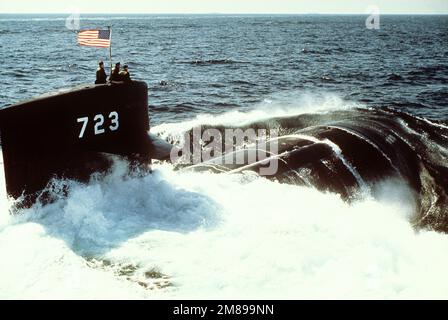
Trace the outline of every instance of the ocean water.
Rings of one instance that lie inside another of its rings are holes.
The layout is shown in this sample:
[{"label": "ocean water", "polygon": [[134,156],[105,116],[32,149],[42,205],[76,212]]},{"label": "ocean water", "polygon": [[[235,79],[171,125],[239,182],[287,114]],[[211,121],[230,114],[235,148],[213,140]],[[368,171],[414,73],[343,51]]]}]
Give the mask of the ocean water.
[{"label": "ocean water", "polygon": [[[329,118],[359,123],[390,125],[394,135],[402,139],[422,162],[432,186],[417,194],[407,180],[392,175],[375,184],[374,191],[362,193],[349,203],[339,195],[310,186],[289,184],[268,180],[253,173],[234,175],[179,171],[170,164],[156,162],[150,175],[126,175],[126,165],[119,158],[108,176],[94,176],[89,184],[58,180],[52,187],[56,197],[64,185],[70,185],[70,194],[48,205],[38,204],[15,215],[8,214],[14,201],[6,197],[4,177],[1,182],[0,243],[0,298],[133,298],[142,299],[201,298],[341,298],[381,299],[448,298],[448,284],[445,275],[448,265],[448,248],[446,194],[448,147],[448,16],[383,16],[380,30],[366,30],[364,16],[228,16],[224,15],[202,16],[96,16],[86,15],[81,21],[82,29],[113,25],[113,60],[128,64],[133,78],[146,81],[149,87],[151,130],[168,141],[178,141],[184,133],[199,125],[215,127],[246,127],[256,123],[278,127],[287,133]],[[75,33],[65,28],[65,16],[31,16],[0,15],[0,51],[4,67],[1,73],[0,107],[37,95],[93,81],[97,59],[108,60],[108,50],[77,47]]]}]

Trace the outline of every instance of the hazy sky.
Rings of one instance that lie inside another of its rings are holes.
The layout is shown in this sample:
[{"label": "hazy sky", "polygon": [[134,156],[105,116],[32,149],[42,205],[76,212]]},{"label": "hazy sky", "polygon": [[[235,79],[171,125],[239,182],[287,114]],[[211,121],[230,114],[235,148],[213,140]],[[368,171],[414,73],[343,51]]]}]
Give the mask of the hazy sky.
[{"label": "hazy sky", "polygon": [[75,7],[82,13],[360,13],[364,14],[368,5],[377,5],[382,13],[439,13],[448,14],[448,0],[130,0],[126,1],[108,0],[72,0],[68,1],[58,0],[0,0],[0,13],[65,13],[72,12]]}]

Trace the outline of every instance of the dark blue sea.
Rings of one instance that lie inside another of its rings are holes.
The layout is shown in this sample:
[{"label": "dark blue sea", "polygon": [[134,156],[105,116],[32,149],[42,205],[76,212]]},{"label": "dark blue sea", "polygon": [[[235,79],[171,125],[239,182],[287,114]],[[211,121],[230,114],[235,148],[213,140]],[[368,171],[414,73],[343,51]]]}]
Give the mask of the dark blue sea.
[{"label": "dark blue sea", "polygon": [[[370,30],[365,27],[366,16],[346,15],[248,16],[202,15],[173,16],[165,15],[97,16],[81,16],[80,28],[104,28],[111,24],[113,31],[113,62],[128,63],[132,77],[147,82],[150,87],[149,96],[153,122],[178,121],[206,112],[216,114],[231,110],[244,110],[275,95],[307,92],[315,94],[335,93],[342,98],[372,106],[388,106],[437,120],[447,120],[448,76],[448,16],[382,16],[380,30]],[[108,66],[109,50],[77,46],[76,33],[65,28],[65,15],[0,15],[0,50],[2,61],[0,107],[55,89],[93,82],[98,59],[103,59]],[[161,86],[160,81],[166,81],[169,86]]]},{"label": "dark blue sea", "polygon": [[[149,85],[149,114],[152,132],[170,143],[181,143],[186,134],[198,126],[209,128],[276,128],[288,143],[297,142],[278,179],[267,179],[252,172],[233,174],[182,170],[168,163],[154,162],[151,174],[129,176],[127,163],[118,159],[107,176],[94,175],[89,183],[53,181],[54,203],[39,203],[10,215],[15,200],[6,197],[4,176],[0,181],[0,298],[13,299],[346,299],[447,299],[448,233],[448,16],[383,15],[378,30],[366,28],[364,15],[81,15],[81,29],[112,27],[112,63],[128,64],[132,79],[144,81]],[[66,28],[66,15],[0,15],[1,108],[43,94],[93,82],[99,59],[109,65],[109,50],[77,46],[76,32]],[[293,159],[302,165],[290,168]]]}]

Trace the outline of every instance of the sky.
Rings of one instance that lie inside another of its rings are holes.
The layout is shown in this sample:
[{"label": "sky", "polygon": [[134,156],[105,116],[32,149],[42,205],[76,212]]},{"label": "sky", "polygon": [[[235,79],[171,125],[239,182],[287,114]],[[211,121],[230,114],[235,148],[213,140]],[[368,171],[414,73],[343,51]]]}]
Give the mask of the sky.
[{"label": "sky", "polygon": [[304,13],[351,14],[356,13],[365,14],[368,7],[372,5],[377,6],[382,14],[396,14],[400,13],[421,14],[448,14],[448,0],[326,0],[131,0],[125,1],[105,0],[0,0],[0,13],[70,13],[76,11],[83,13],[281,13],[285,14]]}]

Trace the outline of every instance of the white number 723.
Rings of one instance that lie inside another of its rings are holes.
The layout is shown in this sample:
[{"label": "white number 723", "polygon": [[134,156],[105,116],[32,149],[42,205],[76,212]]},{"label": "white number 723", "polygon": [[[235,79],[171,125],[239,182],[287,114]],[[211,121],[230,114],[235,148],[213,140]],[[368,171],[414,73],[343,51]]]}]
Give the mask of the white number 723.
[{"label": "white number 723", "polygon": [[[95,125],[94,126],[94,134],[97,135],[104,134],[106,129],[102,128],[102,127],[104,123],[104,116],[101,114],[97,114],[94,118]],[[118,112],[114,111],[109,114],[109,118],[111,121],[111,125],[109,126],[109,130],[111,131],[115,131],[119,129],[119,116]],[[77,119],[77,123],[82,123],[82,127],[79,136],[80,139],[84,137],[87,126],[89,121],[89,117],[82,117]]]}]

